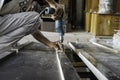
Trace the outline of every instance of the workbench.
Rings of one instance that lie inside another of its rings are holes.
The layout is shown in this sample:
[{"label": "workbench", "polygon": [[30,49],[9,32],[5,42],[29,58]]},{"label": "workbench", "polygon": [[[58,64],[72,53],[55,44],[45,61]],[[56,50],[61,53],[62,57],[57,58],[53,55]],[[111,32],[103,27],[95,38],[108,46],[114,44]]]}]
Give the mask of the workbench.
[{"label": "workbench", "polygon": [[20,49],[18,53],[12,53],[6,52],[9,53],[9,54],[10,55],[5,58],[0,59],[1,60],[0,63],[0,80],[80,80],[80,79],[76,71],[71,64],[69,60],[64,52],[62,53],[57,53],[53,50],[44,45],[39,43],[32,42],[28,44]]},{"label": "workbench", "polygon": [[81,42],[78,43],[72,42],[68,44],[70,45],[70,47],[74,50],[79,57],[87,66],[93,73],[98,79],[99,80],[120,80],[120,53],[117,52],[116,54],[115,52],[110,50],[103,47],[97,46],[90,42],[85,43],[83,42],[79,43]]}]

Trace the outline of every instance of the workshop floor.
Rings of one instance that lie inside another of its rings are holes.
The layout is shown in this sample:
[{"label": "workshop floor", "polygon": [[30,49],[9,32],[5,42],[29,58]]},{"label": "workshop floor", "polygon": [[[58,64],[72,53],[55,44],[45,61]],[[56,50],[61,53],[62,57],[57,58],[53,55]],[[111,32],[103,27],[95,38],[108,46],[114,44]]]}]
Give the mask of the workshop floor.
[{"label": "workshop floor", "polygon": [[[65,33],[64,40],[64,44],[67,44],[69,42],[88,42],[92,37],[93,36],[89,33],[82,31],[78,31],[74,32],[71,32]],[[46,32],[42,31],[43,35],[47,37],[49,40],[54,41],[58,41],[59,39],[59,37],[57,33],[55,32]],[[29,35],[23,38],[23,39],[19,41],[20,44],[30,41],[37,42],[31,35]]]}]

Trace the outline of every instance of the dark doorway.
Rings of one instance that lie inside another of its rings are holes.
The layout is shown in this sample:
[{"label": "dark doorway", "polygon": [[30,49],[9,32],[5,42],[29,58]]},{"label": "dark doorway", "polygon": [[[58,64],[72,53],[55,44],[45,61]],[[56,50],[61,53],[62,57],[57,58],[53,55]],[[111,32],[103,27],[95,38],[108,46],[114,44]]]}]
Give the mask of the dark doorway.
[{"label": "dark doorway", "polygon": [[71,23],[71,28],[74,29],[83,29],[84,27],[84,21],[85,17],[84,13],[85,9],[85,0],[70,0],[69,5],[69,23]]}]

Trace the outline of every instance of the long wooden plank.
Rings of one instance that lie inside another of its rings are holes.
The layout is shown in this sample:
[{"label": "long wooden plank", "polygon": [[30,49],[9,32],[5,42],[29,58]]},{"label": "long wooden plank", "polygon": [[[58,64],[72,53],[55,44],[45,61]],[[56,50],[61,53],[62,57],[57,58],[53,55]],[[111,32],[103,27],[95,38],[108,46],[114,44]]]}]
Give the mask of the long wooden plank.
[{"label": "long wooden plank", "polygon": [[65,80],[80,80],[80,78],[77,73],[77,72],[73,67],[73,66],[66,55],[64,54],[66,53],[59,53],[58,56],[61,63],[62,71],[63,69],[63,74],[65,78]]},{"label": "long wooden plank", "polygon": [[[103,48],[99,47],[96,46],[91,43],[80,43],[78,44],[72,43],[70,44],[72,47],[76,52],[79,56],[86,64],[97,77],[99,80],[100,73],[101,73],[102,76],[101,77],[103,76],[110,80],[119,80],[120,78],[120,67],[119,69],[120,63],[120,55],[118,54],[112,54],[114,53],[110,51]],[[99,74],[96,74],[96,72],[99,73]],[[100,79],[101,80],[106,80],[104,79]]]},{"label": "long wooden plank", "polygon": [[[77,54],[81,59],[88,67],[94,74],[99,80],[109,80],[92,64],[93,62],[91,62],[80,53],[80,49],[76,49],[76,47],[72,43],[69,43],[70,46]],[[89,55],[87,54],[87,55]],[[89,56],[88,56],[89,57]],[[90,56],[91,57],[91,56]]]}]

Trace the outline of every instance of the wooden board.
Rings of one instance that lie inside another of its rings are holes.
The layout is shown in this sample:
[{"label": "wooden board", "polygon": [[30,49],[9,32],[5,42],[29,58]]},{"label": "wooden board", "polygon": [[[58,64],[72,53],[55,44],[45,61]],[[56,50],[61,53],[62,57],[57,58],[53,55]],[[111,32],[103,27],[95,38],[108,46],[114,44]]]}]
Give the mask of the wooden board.
[{"label": "wooden board", "polygon": [[91,13],[87,12],[85,16],[85,31],[90,32],[91,24]]},{"label": "wooden board", "polygon": [[91,1],[93,0],[86,0],[85,3],[85,10],[86,12],[90,12],[91,6]]},{"label": "wooden board", "polygon": [[74,43],[71,43],[72,47],[72,49],[74,49],[78,55],[79,56],[80,56],[85,63],[89,63],[87,64],[86,64],[97,77],[99,80],[120,80],[120,66],[119,68],[120,64],[120,54],[115,54],[112,52],[103,48],[99,47],[96,47],[98,46],[91,44],[93,43],[78,43],[80,44],[76,43],[78,44]]},{"label": "wooden board", "polygon": [[92,2],[91,6],[92,12],[98,12],[99,2],[99,0],[92,0]]},{"label": "wooden board", "polygon": [[120,0],[116,0],[116,3],[115,8],[117,13],[120,13]]},{"label": "wooden board", "polygon": [[96,36],[110,36],[114,34],[114,30],[119,30],[120,28],[120,16],[118,15],[102,15],[93,13],[91,19],[91,33]]},{"label": "wooden board", "polygon": [[98,10],[99,0],[86,0],[85,3],[85,11],[88,12],[97,12]]}]

